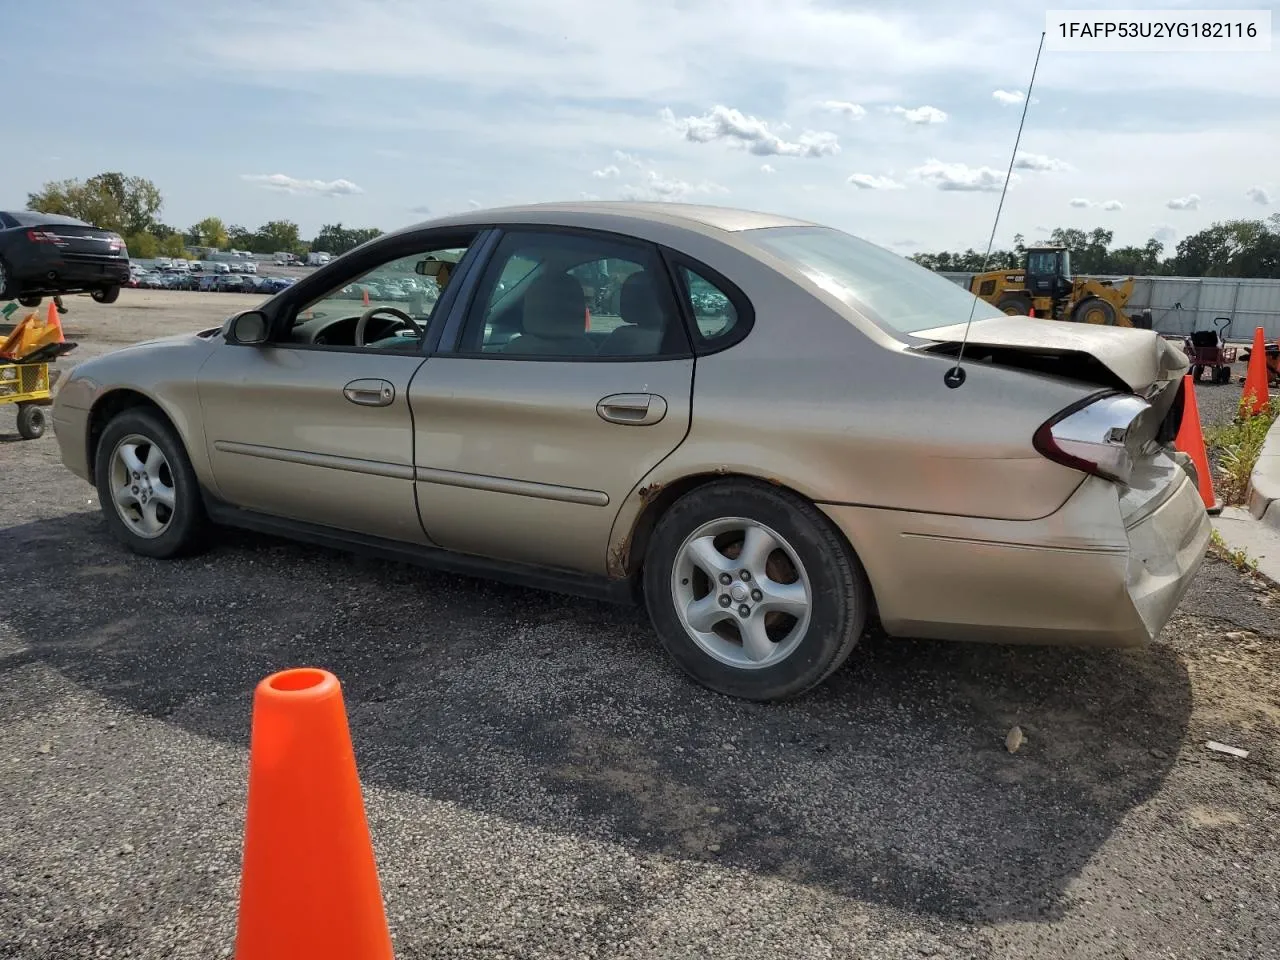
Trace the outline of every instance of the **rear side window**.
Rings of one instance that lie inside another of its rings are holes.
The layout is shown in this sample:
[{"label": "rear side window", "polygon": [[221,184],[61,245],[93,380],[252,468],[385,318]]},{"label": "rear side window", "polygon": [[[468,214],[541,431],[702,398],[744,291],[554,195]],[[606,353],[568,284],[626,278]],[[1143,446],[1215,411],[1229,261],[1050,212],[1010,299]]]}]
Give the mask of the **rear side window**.
[{"label": "rear side window", "polygon": [[731,333],[739,322],[737,312],[727,293],[711,281],[687,267],[681,265],[680,271],[688,293],[692,314],[701,338],[708,341],[717,339]]},{"label": "rear side window", "polygon": [[685,308],[693,323],[699,353],[714,352],[728,347],[744,338],[752,326],[753,312],[750,304],[740,290],[718,274],[677,254],[668,253],[670,263],[685,301]]},{"label": "rear side window", "polygon": [[8,229],[17,227],[19,225],[18,221],[7,213],[0,212],[0,227]]}]

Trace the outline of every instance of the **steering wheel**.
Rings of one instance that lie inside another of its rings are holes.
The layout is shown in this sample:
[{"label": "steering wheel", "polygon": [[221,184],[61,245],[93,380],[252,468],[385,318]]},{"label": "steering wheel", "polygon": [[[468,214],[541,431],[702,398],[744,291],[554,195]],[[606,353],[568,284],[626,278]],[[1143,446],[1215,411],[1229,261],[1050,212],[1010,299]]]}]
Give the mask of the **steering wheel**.
[{"label": "steering wheel", "polygon": [[379,313],[384,313],[392,315],[406,324],[413,329],[419,338],[423,337],[425,333],[424,329],[406,313],[397,308],[385,306],[375,306],[363,312],[358,319],[354,334],[355,346],[360,347],[366,346],[364,338],[368,323],[372,316]]}]

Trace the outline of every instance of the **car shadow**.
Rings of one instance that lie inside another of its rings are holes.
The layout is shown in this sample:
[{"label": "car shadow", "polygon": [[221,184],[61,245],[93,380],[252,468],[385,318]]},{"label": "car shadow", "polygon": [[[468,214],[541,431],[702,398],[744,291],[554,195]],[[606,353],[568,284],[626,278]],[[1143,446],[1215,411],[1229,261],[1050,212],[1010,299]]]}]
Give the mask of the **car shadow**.
[{"label": "car shadow", "polygon": [[[97,514],[79,513],[6,529],[12,549],[0,555],[0,582],[41,582],[3,613],[27,650],[0,660],[0,676],[35,658],[105,698],[207,737],[247,746],[252,685],[274,669],[305,664],[331,668],[343,681],[362,777],[369,783],[451,801],[545,829],[622,842],[644,852],[720,862],[910,911],[971,922],[1054,918],[1064,910],[1065,887],[1130,811],[1154,793],[1175,761],[1192,706],[1188,675],[1174,651],[1160,643],[1138,652],[1022,648],[869,638],[824,686],[782,706],[745,703],[707,692],[681,676],[659,648],[641,612],[374,561],[245,534],[222,533],[211,552],[182,561],[156,562],[131,555],[110,540]],[[1004,740],[1017,723],[1027,742],[1012,755]]]}]

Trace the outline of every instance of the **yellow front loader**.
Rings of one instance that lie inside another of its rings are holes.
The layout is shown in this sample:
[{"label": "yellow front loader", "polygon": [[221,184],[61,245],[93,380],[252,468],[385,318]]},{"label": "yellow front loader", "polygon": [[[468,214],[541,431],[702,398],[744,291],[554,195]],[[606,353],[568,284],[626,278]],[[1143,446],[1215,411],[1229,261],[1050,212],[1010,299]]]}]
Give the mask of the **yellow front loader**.
[{"label": "yellow front loader", "polygon": [[990,271],[976,275],[971,279],[969,288],[972,293],[1010,315],[1031,315],[1064,321],[1117,326],[1151,328],[1150,310],[1130,315],[1124,309],[1134,289],[1134,277],[1119,283],[1072,277],[1068,249],[1060,246],[1041,246],[1027,249],[1021,269]]}]

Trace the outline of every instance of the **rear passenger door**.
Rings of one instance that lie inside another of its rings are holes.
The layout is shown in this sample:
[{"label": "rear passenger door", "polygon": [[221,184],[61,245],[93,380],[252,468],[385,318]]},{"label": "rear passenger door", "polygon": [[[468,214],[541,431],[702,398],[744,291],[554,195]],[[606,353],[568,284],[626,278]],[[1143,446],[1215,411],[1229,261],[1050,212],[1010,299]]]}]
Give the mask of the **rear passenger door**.
[{"label": "rear passenger door", "polygon": [[415,458],[419,512],[428,537],[440,546],[481,556],[604,574],[610,531],[622,503],[638,482],[683,441],[688,430],[694,360],[664,261],[653,245],[589,231],[515,229],[504,232],[461,315],[452,344],[444,342],[411,385],[409,395],[415,426]]}]

